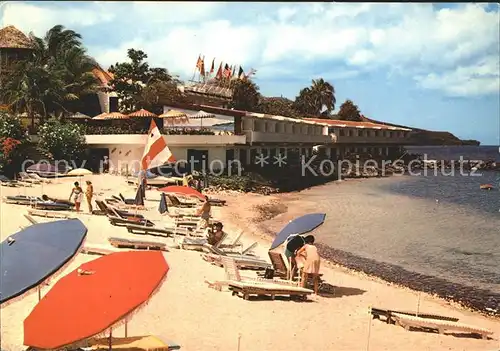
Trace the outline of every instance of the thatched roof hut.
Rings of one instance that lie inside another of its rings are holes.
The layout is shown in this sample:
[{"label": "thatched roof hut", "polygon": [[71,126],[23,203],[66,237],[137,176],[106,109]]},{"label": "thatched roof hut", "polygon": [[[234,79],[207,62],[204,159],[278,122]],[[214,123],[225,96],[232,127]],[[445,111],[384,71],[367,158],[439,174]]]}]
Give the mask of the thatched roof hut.
[{"label": "thatched roof hut", "polygon": [[33,49],[33,44],[31,40],[22,32],[13,26],[8,26],[0,29],[0,49]]}]

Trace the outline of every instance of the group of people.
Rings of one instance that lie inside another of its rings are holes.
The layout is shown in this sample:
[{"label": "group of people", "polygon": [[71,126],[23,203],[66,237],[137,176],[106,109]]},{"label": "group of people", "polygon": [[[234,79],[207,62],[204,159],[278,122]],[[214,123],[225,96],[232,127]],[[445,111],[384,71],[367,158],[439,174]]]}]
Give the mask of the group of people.
[{"label": "group of people", "polygon": [[319,283],[319,273],[321,260],[316,246],[314,245],[315,239],[313,235],[308,235],[305,237],[298,235],[291,235],[288,239],[285,245],[285,255],[289,261],[291,269],[291,278],[294,278],[299,271],[301,272],[301,278],[302,286],[305,287],[310,277],[313,277],[314,290],[316,294],[318,293]]},{"label": "group of people", "polygon": [[[75,182],[73,188],[69,197],[69,201],[73,200],[75,204],[75,211],[80,212],[81,203],[83,199],[84,192],[79,183],[80,182]],[[93,211],[92,200],[94,195],[94,191],[93,186],[91,181],[87,180],[86,183],[87,186],[85,191],[85,195],[88,206],[89,212],[92,213]]]}]

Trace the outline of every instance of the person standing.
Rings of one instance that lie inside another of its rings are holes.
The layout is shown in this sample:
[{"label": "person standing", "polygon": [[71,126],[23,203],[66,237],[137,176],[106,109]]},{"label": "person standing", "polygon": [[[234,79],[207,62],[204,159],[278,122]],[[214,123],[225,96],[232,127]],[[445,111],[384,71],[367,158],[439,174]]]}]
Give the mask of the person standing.
[{"label": "person standing", "polygon": [[89,211],[92,215],[93,211],[92,200],[94,192],[92,182],[87,180],[86,182],[86,186],[87,185],[85,194],[86,196],[86,200],[88,204]]},{"label": "person standing", "polygon": [[75,210],[76,212],[80,212],[80,207],[83,196],[83,190],[80,186],[78,182],[75,182],[71,193],[69,199],[70,202],[72,197],[73,197],[73,201],[75,204]]},{"label": "person standing", "polygon": [[201,228],[206,228],[209,226],[209,222],[211,210],[211,205],[209,202],[208,196],[205,196],[205,201],[197,212],[196,215],[201,217],[200,229]]},{"label": "person standing", "polygon": [[314,291],[317,296],[318,292],[319,280],[320,258],[317,248],[314,244],[315,239],[313,235],[308,235],[305,239],[305,244],[297,252],[296,256],[301,258],[303,260],[302,275],[302,287],[306,287],[307,282],[308,278],[312,275],[314,283]]}]

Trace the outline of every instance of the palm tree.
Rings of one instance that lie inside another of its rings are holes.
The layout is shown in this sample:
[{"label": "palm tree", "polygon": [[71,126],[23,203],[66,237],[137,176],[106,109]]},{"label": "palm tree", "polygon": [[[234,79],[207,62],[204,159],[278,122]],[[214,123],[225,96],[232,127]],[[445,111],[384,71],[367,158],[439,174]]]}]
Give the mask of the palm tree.
[{"label": "palm tree", "polygon": [[43,40],[30,33],[30,37],[34,48],[31,56],[27,61],[21,62],[12,74],[2,93],[5,98],[14,111],[27,113],[33,124],[36,113],[43,119],[52,114],[67,112],[83,95],[97,91],[97,81],[91,70],[97,66],[96,62],[88,56],[81,42],[81,35],[71,30],[66,29],[61,25],[56,25],[48,31]]},{"label": "palm tree", "polygon": [[322,117],[329,116],[335,107],[336,100],[334,87],[322,78],[318,79],[312,81],[312,85],[301,90],[295,100],[294,106],[297,111],[310,116],[320,116]]}]

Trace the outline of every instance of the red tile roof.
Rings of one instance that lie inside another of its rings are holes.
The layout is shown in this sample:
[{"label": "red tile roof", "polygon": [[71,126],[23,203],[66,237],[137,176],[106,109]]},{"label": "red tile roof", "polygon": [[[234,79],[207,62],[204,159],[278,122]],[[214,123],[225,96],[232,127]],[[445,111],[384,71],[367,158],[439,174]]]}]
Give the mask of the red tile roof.
[{"label": "red tile roof", "polygon": [[109,82],[114,78],[113,74],[105,70],[100,67],[96,66],[92,71],[92,72],[96,78],[100,81],[101,85],[107,87],[109,86]]}]

